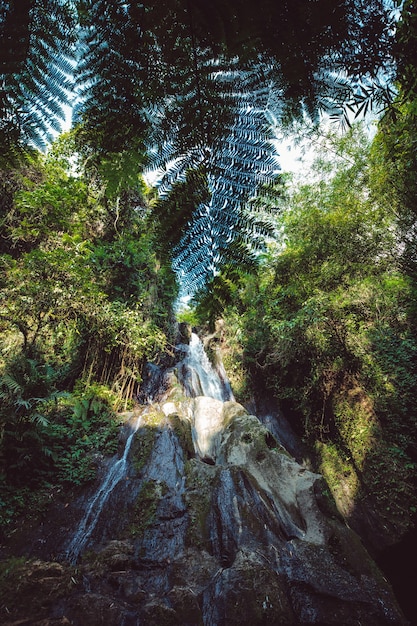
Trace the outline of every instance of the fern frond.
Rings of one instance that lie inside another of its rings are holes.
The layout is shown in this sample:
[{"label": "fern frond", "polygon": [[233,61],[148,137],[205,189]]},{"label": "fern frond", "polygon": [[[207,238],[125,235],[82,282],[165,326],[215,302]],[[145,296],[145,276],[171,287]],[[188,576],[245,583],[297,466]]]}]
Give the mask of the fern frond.
[{"label": "fern frond", "polygon": [[18,380],[9,373],[4,373],[0,378],[0,396],[4,399],[11,396],[13,397],[20,396],[24,390]]},{"label": "fern frond", "polygon": [[73,5],[62,0],[21,0],[17,11],[17,3],[10,3],[3,23],[0,27],[0,47],[3,51],[3,43],[7,42],[4,56],[0,54],[0,82],[2,94],[0,105],[0,143],[12,152],[12,145],[30,143],[42,149],[53,131],[60,129],[60,123],[64,118],[62,105],[68,103],[75,38],[75,15]]},{"label": "fern frond", "polygon": [[30,416],[30,421],[37,426],[45,428],[49,426],[50,423],[46,416],[40,413],[36,412]]}]

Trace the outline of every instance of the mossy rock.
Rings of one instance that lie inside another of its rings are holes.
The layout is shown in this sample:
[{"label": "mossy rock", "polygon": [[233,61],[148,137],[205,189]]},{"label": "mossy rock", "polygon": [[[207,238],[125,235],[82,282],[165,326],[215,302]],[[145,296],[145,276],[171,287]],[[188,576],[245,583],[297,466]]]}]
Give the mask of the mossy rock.
[{"label": "mossy rock", "polygon": [[152,524],[155,518],[159,503],[167,491],[166,485],[158,481],[150,480],[143,483],[129,515],[129,523],[126,531],[129,537],[135,538],[142,537],[147,528]]},{"label": "mossy rock", "polygon": [[127,540],[112,540],[104,548],[97,552],[90,551],[85,553],[82,560],[82,565],[85,571],[96,576],[100,576],[107,572],[125,570],[134,566],[134,550],[133,543]]},{"label": "mossy rock", "polygon": [[326,517],[332,519],[336,519],[343,522],[343,517],[340,513],[338,509],[332,494],[324,478],[321,478],[316,480],[313,486],[314,492],[315,497],[319,508]]},{"label": "mossy rock", "polygon": [[217,597],[216,601],[220,606],[220,610],[225,624],[232,626],[239,626],[243,623],[255,626],[267,624],[280,624],[285,625],[298,624],[287,595],[286,583],[282,576],[272,572],[269,568],[259,561],[256,555],[249,553],[238,553],[233,567],[222,572],[221,581],[216,581],[216,586],[221,592],[221,597]]},{"label": "mossy rock", "polygon": [[173,429],[179,440],[184,453],[185,458],[189,459],[195,456],[193,440],[192,435],[191,422],[187,419],[181,418],[178,413],[174,413],[169,415],[169,421]]},{"label": "mossy rock", "polygon": [[51,609],[60,599],[75,593],[80,584],[76,568],[69,565],[53,562],[12,558],[2,562],[0,566],[0,588],[1,594],[0,619],[1,623],[30,623],[35,615],[38,620],[48,617]]},{"label": "mossy rock", "polygon": [[259,422],[258,418],[247,413],[245,409],[235,402],[225,403],[225,431],[223,437],[223,450],[222,458],[227,462],[238,462],[240,456],[243,459],[249,455],[255,461],[260,462],[265,459],[268,453],[273,450],[290,458],[290,455],[264,426]]},{"label": "mossy rock", "polygon": [[155,407],[143,413],[143,421],[144,425],[150,428],[157,428],[161,426],[166,418],[162,410]]},{"label": "mossy rock", "polygon": [[189,587],[175,587],[168,593],[168,598],[178,618],[178,624],[184,626],[188,625],[193,626],[203,626],[203,620],[197,596]]},{"label": "mossy rock", "polygon": [[141,612],[141,616],[144,621],[142,622],[148,626],[177,626],[182,623],[178,618],[176,611],[162,602],[155,601],[146,605]]},{"label": "mossy rock", "polygon": [[181,406],[185,403],[185,406],[190,403],[190,398],[184,394],[184,390],[182,386],[178,380],[177,370],[172,370],[167,377],[168,381],[167,401],[175,403]]},{"label": "mossy rock", "polygon": [[66,610],[66,613],[70,619],[70,623],[85,626],[119,626],[124,623],[129,614],[127,608],[123,602],[119,602],[109,595],[95,592],[88,592],[71,599]]},{"label": "mossy rock", "polygon": [[177,343],[189,344],[191,337],[192,333],[192,329],[191,325],[186,322],[181,322],[178,324]]},{"label": "mossy rock", "polygon": [[186,480],[186,488],[185,499],[187,506],[190,521],[187,536],[187,542],[189,546],[195,546],[200,548],[204,548],[208,547],[209,540],[207,519],[211,508],[211,501],[213,490],[220,468],[215,466],[211,466],[196,459],[191,459],[185,464]]},{"label": "mossy rock", "polygon": [[133,468],[137,475],[140,475],[142,470],[149,458],[153,449],[158,430],[149,426],[144,426],[139,428],[133,440],[130,453],[130,457]]},{"label": "mossy rock", "polygon": [[225,428],[234,420],[238,417],[248,416],[248,412],[243,406],[238,403],[234,401],[226,401],[223,406],[223,423]]}]

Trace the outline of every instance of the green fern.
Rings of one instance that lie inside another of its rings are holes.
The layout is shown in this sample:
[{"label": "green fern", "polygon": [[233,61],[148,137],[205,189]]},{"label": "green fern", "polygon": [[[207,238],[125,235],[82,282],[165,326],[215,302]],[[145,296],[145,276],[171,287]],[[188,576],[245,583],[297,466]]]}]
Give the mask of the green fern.
[{"label": "green fern", "polygon": [[48,427],[50,422],[49,421],[47,417],[43,414],[38,412],[33,412],[30,417],[30,421],[37,426],[44,428]]},{"label": "green fern", "polygon": [[65,118],[63,106],[68,102],[72,86],[70,77],[73,71],[73,62],[75,35],[75,15],[72,3],[61,0],[13,0],[0,14],[0,94],[0,142],[2,146],[2,156],[5,163],[18,153],[19,145],[32,144],[41,149],[50,141],[53,132],[60,129],[60,122]]},{"label": "green fern", "polygon": [[17,379],[11,374],[6,372],[5,374],[0,377],[0,398],[4,401],[17,397],[21,396],[23,389],[21,385]]},{"label": "green fern", "polygon": [[[123,1],[86,0],[77,4],[81,35],[77,81],[80,100],[76,115],[80,143],[87,144],[98,164],[120,161],[121,153],[136,156],[139,169],[145,162],[159,173],[159,201],[153,211],[158,230],[173,260],[173,265],[183,284],[184,292],[195,293],[228,263],[228,249],[237,241],[245,242],[249,254],[262,247],[262,238],[271,231],[257,219],[251,218],[248,201],[259,196],[259,189],[273,182],[279,168],[270,139],[271,119],[281,121],[293,116],[309,115],[315,119],[323,109],[348,123],[350,108],[362,113],[388,90],[376,88],[378,72],[387,65],[392,37],[391,19],[382,2],[366,3],[351,0],[336,5],[329,0],[286,2],[262,0],[260,5],[233,2],[170,0],[164,3]],[[33,41],[44,43],[33,50],[43,51],[30,66],[29,54],[26,74],[11,73],[11,94],[19,94],[19,85],[27,85],[15,102],[28,102],[27,94],[33,94],[49,68],[52,90],[36,101],[22,127],[27,137],[47,119],[56,120],[63,94],[58,78],[63,76],[62,35],[67,27],[58,22],[43,38],[38,34]],[[48,0],[54,16],[64,7],[58,0]],[[12,110],[14,105],[5,92],[4,111]],[[34,12],[40,0],[34,0]],[[368,77],[370,88],[362,79]]]}]

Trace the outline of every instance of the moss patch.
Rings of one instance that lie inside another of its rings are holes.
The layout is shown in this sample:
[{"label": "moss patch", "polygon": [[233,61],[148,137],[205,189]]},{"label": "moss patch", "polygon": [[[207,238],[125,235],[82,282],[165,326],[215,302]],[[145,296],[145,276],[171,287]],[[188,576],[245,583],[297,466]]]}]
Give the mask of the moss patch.
[{"label": "moss patch", "polygon": [[250,376],[245,364],[244,351],[240,339],[240,332],[237,326],[237,322],[235,320],[236,326],[232,323],[227,325],[227,332],[223,335],[220,347],[222,361],[235,397],[237,401],[244,404],[249,401],[252,397],[253,392],[250,381]]},{"label": "moss patch", "polygon": [[98,577],[102,576],[109,571],[119,571],[131,568],[134,564],[134,553],[133,544],[127,540],[112,540],[102,549],[98,552],[91,550],[84,553],[82,557],[82,565],[83,571]]},{"label": "moss patch", "polygon": [[185,457],[189,459],[193,457],[195,453],[194,450],[194,446],[192,436],[191,424],[189,420],[183,419],[177,414],[172,414],[168,417],[172,427],[180,442],[180,444],[185,454]]},{"label": "moss patch", "polygon": [[213,490],[213,486],[218,474],[218,468],[202,463],[196,459],[192,459],[187,462],[185,466],[187,489],[185,496],[190,521],[187,536],[187,541],[188,545],[202,548],[206,548],[208,544],[207,518],[210,511],[211,501],[211,497]]},{"label": "moss patch", "polygon": [[316,447],[320,460],[320,470],[326,479],[342,513],[348,516],[357,502],[362,501],[374,510],[383,525],[390,528],[390,534],[401,536],[412,525],[413,516],[417,509],[417,495],[416,491],[417,465],[408,457],[401,439],[395,441],[396,433],[391,431],[389,439],[377,418],[371,399],[360,386],[356,385],[338,392],[333,402],[335,419],[338,437],[333,442],[317,443]]},{"label": "moss patch", "polygon": [[334,407],[335,423],[339,434],[344,444],[349,451],[353,462],[358,470],[362,472],[369,451],[373,449],[380,442],[382,434],[370,399],[359,386],[351,389],[344,395],[337,397],[334,403]]},{"label": "moss patch", "polygon": [[153,428],[157,428],[161,425],[165,418],[165,414],[160,410],[154,408],[150,410],[143,414],[143,423],[147,426]]},{"label": "moss patch", "polygon": [[326,481],[339,510],[344,517],[349,517],[355,506],[355,499],[359,496],[360,482],[350,457],[341,451],[335,443],[329,442],[316,442],[316,451],[320,460],[319,469]]},{"label": "moss patch", "polygon": [[139,429],[132,443],[131,456],[133,469],[139,476],[153,449],[157,433],[156,429],[148,426],[144,426]]},{"label": "moss patch", "polygon": [[146,530],[154,521],[159,502],[167,491],[165,484],[158,481],[151,480],[144,482],[133,506],[130,515],[130,519],[126,534],[130,537],[138,538],[142,536]]}]

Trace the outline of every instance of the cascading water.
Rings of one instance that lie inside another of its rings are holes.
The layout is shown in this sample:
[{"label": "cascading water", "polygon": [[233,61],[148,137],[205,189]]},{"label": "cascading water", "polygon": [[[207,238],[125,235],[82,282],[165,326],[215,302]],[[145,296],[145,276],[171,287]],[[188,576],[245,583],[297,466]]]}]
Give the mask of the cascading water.
[{"label": "cascading water", "polygon": [[203,345],[197,334],[192,333],[189,345],[181,345],[177,348],[187,353],[179,369],[180,381],[187,393],[190,397],[204,396],[216,399],[221,401],[234,400],[233,394],[225,373],[221,378],[215,369],[208,358]]},{"label": "cascading water", "polygon": [[134,436],[139,428],[142,421],[142,416],[140,416],[134,425],[131,432],[126,441],[124,451],[121,458],[114,458],[101,484],[92,498],[80,523],[66,551],[65,556],[70,562],[75,563],[79,556],[86,546],[89,539],[96,526],[104,506],[110,495],[116,486],[126,475],[128,457]]},{"label": "cascading water", "polygon": [[[178,349],[187,353],[179,368],[180,380],[187,394],[192,397],[198,397],[193,428],[192,429],[195,448],[198,455],[206,460],[210,458],[209,449],[213,447],[212,440],[219,430],[216,418],[222,418],[213,408],[210,399],[218,400],[220,406],[223,401],[234,400],[230,385],[225,374],[221,378],[210,362],[205,351],[202,343],[196,334],[192,333],[189,345],[179,345]],[[137,420],[126,442],[123,454],[121,458],[116,457],[111,463],[102,482],[91,499],[74,535],[65,552],[65,556],[70,562],[75,563],[87,545],[105,506],[111,494],[120,481],[126,477],[129,453],[134,437],[142,422],[142,415]],[[162,385],[162,376],[160,370],[155,366],[150,366],[148,375],[145,380],[143,396],[151,406],[154,393],[155,381]],[[150,470],[148,477],[155,481],[155,470]],[[151,396],[148,387],[154,389]],[[161,444],[164,439],[162,435]]]},{"label": "cascading water", "polygon": [[208,463],[214,464],[219,451],[220,439],[223,419],[222,412],[223,402],[234,401],[234,397],[222,363],[218,363],[217,368],[211,363],[197,334],[192,332],[189,345],[181,345],[177,348],[186,354],[178,367],[179,379],[187,395],[195,399],[193,404],[192,435],[195,452],[198,457]]}]

